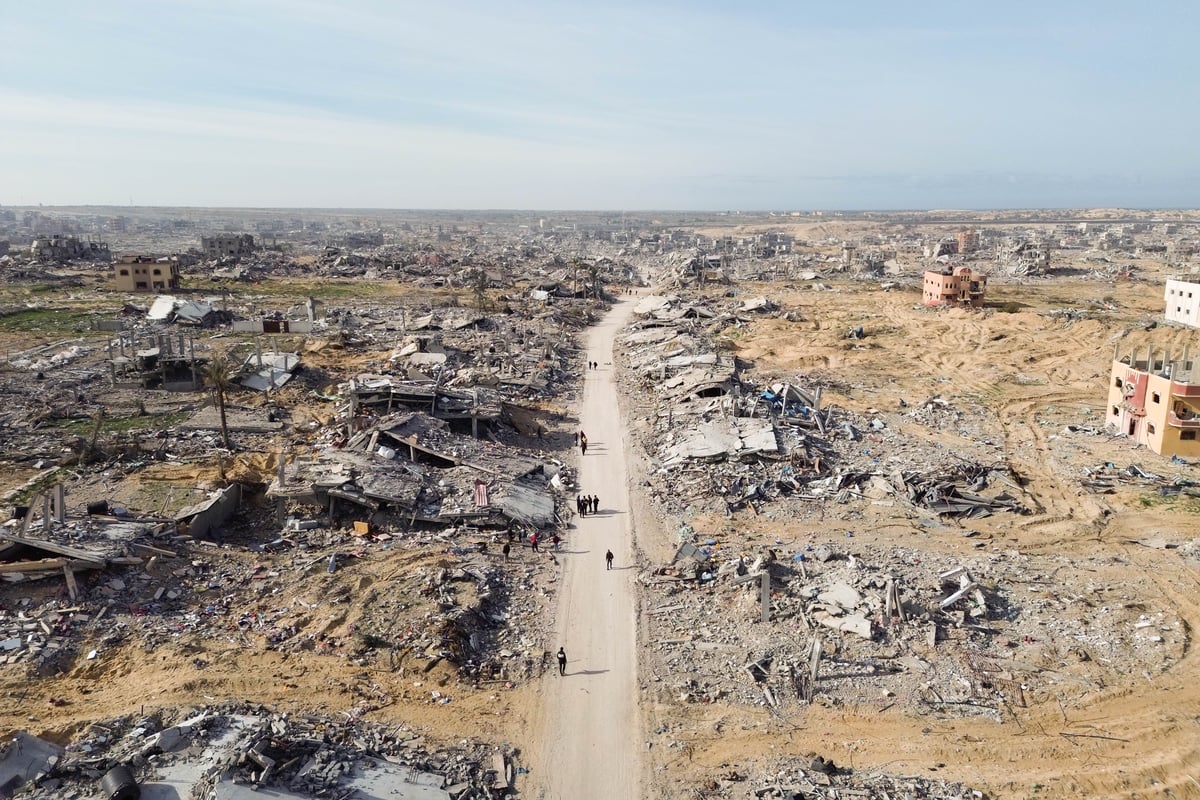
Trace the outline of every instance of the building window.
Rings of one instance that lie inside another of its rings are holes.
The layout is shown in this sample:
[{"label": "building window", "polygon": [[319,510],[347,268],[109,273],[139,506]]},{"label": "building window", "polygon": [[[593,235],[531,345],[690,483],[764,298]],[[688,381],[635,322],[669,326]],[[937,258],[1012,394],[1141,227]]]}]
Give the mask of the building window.
[{"label": "building window", "polygon": [[1196,430],[1185,430],[1180,432],[1180,440],[1185,440],[1190,441],[1196,439]]},{"label": "building window", "polygon": [[153,275],[157,276],[161,275],[161,270],[157,268],[156,267],[153,271]]},{"label": "building window", "polygon": [[122,276],[127,276],[130,274],[129,273],[128,269],[121,269],[119,274]]},{"label": "building window", "polygon": [[1159,393],[1155,392],[1152,395],[1152,402],[1156,404],[1160,403],[1160,397]]},{"label": "building window", "polygon": [[1119,377],[1114,377],[1114,386],[1117,388],[1123,388],[1123,380]]},{"label": "building window", "polygon": [[1113,406],[1112,409],[1111,413],[1115,416],[1119,416],[1120,412],[1120,410],[1118,406]]},{"label": "building window", "polygon": [[1155,434],[1155,425],[1152,423],[1148,423],[1147,426],[1148,433],[1152,435]]}]

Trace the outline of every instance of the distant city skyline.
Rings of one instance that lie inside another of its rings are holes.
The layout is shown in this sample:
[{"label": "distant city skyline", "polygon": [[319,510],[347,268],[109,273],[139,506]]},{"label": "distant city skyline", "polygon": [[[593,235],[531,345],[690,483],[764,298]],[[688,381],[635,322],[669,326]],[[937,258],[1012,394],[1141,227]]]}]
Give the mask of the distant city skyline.
[{"label": "distant city skyline", "polygon": [[0,204],[369,208],[738,210],[1129,207],[1196,208],[1200,157],[1190,140],[1200,114],[1191,102],[1198,67],[1192,52],[1200,6],[1176,1],[1135,6],[1105,2],[966,4],[825,3],[605,2],[577,6],[550,2],[326,2],[322,0],[181,0],[172,3],[53,1],[7,7],[0,72]]}]

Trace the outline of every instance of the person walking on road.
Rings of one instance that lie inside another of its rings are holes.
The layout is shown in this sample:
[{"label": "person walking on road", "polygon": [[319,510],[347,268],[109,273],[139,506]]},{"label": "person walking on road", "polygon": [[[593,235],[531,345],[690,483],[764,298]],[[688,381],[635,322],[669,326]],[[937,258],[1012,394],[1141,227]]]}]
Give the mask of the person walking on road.
[{"label": "person walking on road", "polygon": [[565,671],[567,660],[564,648],[560,646],[557,655],[559,670],[559,675],[565,675]]},{"label": "person walking on road", "polygon": [[606,569],[611,570],[613,565],[614,555],[611,550],[607,550],[605,555],[606,565]]},{"label": "person walking on road", "polygon": [[505,542],[502,547],[502,553],[506,562],[509,558],[511,547],[508,542]]},{"label": "person walking on road", "polygon": [[557,533],[553,533],[551,537],[552,551],[557,552],[559,548],[559,544],[561,540]]},{"label": "person walking on road", "polygon": [[591,513],[598,513],[599,507],[599,501],[597,496],[593,494],[590,499]]},{"label": "person walking on road", "polygon": [[538,546],[539,540],[537,533],[535,532],[530,535],[530,541],[533,552],[539,552]]}]

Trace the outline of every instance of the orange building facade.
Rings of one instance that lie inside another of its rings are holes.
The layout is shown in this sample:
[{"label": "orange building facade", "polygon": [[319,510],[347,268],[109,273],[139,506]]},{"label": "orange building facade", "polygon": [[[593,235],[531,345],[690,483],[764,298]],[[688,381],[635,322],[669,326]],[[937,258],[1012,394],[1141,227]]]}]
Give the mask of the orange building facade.
[{"label": "orange building facade", "polygon": [[1181,359],[1173,359],[1171,352],[1151,350],[1143,356],[1136,351],[1119,360],[1115,352],[1110,374],[1108,406],[1106,420],[1117,432],[1163,456],[1200,457],[1200,383],[1192,383],[1193,364],[1185,347]]}]

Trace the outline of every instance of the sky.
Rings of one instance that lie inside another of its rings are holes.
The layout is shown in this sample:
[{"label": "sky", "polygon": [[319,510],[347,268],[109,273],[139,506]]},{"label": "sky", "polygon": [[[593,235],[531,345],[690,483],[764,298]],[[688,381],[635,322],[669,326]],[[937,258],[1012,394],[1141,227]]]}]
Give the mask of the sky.
[{"label": "sky", "polygon": [[1200,5],[1192,0],[1006,2],[743,0],[552,1],[548,0],[150,0],[41,0],[5,3],[0,29],[0,204],[484,209],[725,210],[1132,207],[1199,207]]}]

